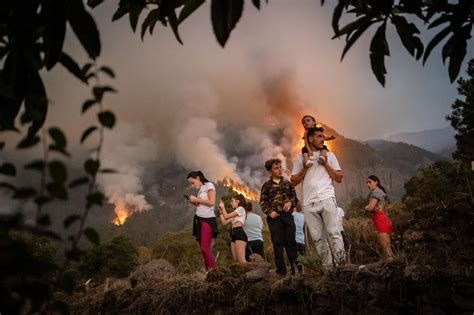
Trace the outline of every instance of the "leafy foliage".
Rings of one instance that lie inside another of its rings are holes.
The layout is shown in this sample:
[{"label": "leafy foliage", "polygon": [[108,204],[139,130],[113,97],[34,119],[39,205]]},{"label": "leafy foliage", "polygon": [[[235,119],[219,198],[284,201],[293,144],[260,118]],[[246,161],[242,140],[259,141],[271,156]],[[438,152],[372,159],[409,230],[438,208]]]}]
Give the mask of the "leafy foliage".
[{"label": "leafy foliage", "polygon": [[447,118],[455,130],[457,130],[457,134],[455,137],[457,141],[457,150],[454,154],[454,158],[456,158],[468,162],[474,161],[474,59],[470,59],[467,71],[469,77],[466,79],[460,78],[458,81],[458,94],[465,99],[457,99],[452,105],[453,112]]},{"label": "leafy foliage", "polygon": [[[411,0],[394,1],[390,0],[339,0],[334,10],[332,25],[336,38],[344,36],[346,40],[346,44],[343,50],[342,59],[355,42],[373,25],[380,25],[372,39],[370,47],[370,57],[372,70],[378,81],[384,86],[386,72],[384,62],[385,56],[389,56],[388,49],[388,43],[386,39],[386,26],[389,22],[394,26],[401,41],[406,50],[417,60],[423,59],[423,65],[435,47],[450,34],[449,40],[443,46],[442,55],[443,63],[449,58],[448,72],[452,83],[458,75],[466,53],[467,44],[471,37],[474,9],[474,2],[467,0],[462,0],[455,3],[444,0],[433,1]],[[419,36],[420,32],[416,23],[410,23],[407,18],[421,22],[431,29],[443,25],[443,29],[437,33],[425,48]],[[341,20],[347,21],[347,16],[353,16],[357,19],[340,27]]]},{"label": "leafy foliage", "polygon": [[87,277],[126,277],[138,264],[138,253],[136,248],[129,237],[125,235],[121,235],[88,250],[81,261],[79,266],[82,276]]}]

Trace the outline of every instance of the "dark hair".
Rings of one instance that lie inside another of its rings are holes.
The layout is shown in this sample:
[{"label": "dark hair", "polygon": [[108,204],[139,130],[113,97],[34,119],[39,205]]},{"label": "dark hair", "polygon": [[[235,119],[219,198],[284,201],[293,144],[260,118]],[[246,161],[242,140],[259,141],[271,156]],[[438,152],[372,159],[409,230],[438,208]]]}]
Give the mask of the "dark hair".
[{"label": "dark hair", "polygon": [[304,115],[301,120],[302,125],[303,124],[303,120],[308,117],[310,117],[315,123],[316,121],[316,120],[313,116],[309,115]]},{"label": "dark hair", "polygon": [[246,202],[246,206],[245,209],[247,212],[251,212],[253,210],[253,206],[251,202]]},{"label": "dark hair", "polygon": [[320,127],[312,127],[314,128],[309,128],[306,135],[309,140],[309,137],[312,136],[317,132],[324,132],[324,128]]},{"label": "dark hair", "polygon": [[377,187],[381,189],[384,193],[387,193],[385,188],[380,184],[380,180],[377,176],[373,175],[371,175],[367,177],[369,178],[367,179],[370,179],[376,182],[377,182]]},{"label": "dark hair", "polygon": [[239,201],[239,206],[243,207],[245,210],[247,206],[246,204],[247,204],[245,197],[241,194],[238,194],[238,195],[231,197],[234,199],[238,201]]},{"label": "dark hair", "polygon": [[271,171],[273,165],[276,164],[280,164],[283,162],[279,159],[270,159],[265,162],[265,167],[267,171]]},{"label": "dark hair", "polygon": [[196,179],[197,177],[203,184],[209,182],[210,182],[204,175],[201,171],[192,171],[187,175],[187,179],[192,178]]}]

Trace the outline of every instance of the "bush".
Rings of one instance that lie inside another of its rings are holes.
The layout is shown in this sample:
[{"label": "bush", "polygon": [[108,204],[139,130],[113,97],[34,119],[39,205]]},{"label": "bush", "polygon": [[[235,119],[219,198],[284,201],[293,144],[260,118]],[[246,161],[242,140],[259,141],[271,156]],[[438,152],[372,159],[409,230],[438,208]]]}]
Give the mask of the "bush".
[{"label": "bush", "polygon": [[89,249],[82,260],[79,268],[84,276],[89,277],[98,277],[100,278],[112,276],[117,277],[126,277],[138,264],[138,253],[130,238],[125,235],[121,235],[112,239],[111,241],[103,243],[98,246]]}]

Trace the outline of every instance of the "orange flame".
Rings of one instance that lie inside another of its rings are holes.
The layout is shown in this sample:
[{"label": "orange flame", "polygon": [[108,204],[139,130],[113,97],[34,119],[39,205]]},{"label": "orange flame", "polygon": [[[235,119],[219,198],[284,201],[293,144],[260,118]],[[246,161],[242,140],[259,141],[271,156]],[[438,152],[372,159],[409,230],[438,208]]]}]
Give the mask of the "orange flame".
[{"label": "orange flame", "polygon": [[112,223],[119,226],[122,225],[126,222],[127,218],[131,216],[134,212],[134,210],[132,209],[127,209],[126,205],[122,203],[117,203],[115,209],[115,217],[112,221]]},{"label": "orange flame", "polygon": [[235,182],[235,181],[227,177],[223,179],[223,182],[224,186],[229,188],[235,192],[239,194],[241,194],[247,199],[253,201],[259,201],[260,199],[260,194],[256,191],[243,184]]},{"label": "orange flame", "polygon": [[[301,149],[305,146],[305,142],[303,138],[303,136],[305,131],[303,126],[302,125],[298,125],[296,128],[298,136],[299,135],[301,135],[301,137],[294,146],[293,148],[295,156],[297,154],[301,154]],[[333,149],[333,141],[325,141],[324,145],[325,144],[329,151],[332,151]],[[318,127],[323,127],[318,123],[315,125]]]}]

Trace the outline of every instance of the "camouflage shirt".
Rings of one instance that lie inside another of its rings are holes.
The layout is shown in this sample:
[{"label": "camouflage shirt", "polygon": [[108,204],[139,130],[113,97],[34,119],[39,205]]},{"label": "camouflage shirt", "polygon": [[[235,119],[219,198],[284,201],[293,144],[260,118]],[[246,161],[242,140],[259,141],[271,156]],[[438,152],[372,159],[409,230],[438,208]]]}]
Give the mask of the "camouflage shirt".
[{"label": "camouflage shirt", "polygon": [[283,207],[286,202],[290,201],[292,204],[291,208],[295,207],[298,201],[294,187],[290,182],[282,177],[280,183],[277,183],[271,178],[263,184],[261,191],[260,198],[260,205],[263,212],[268,216],[273,210],[279,213],[283,212]]}]

